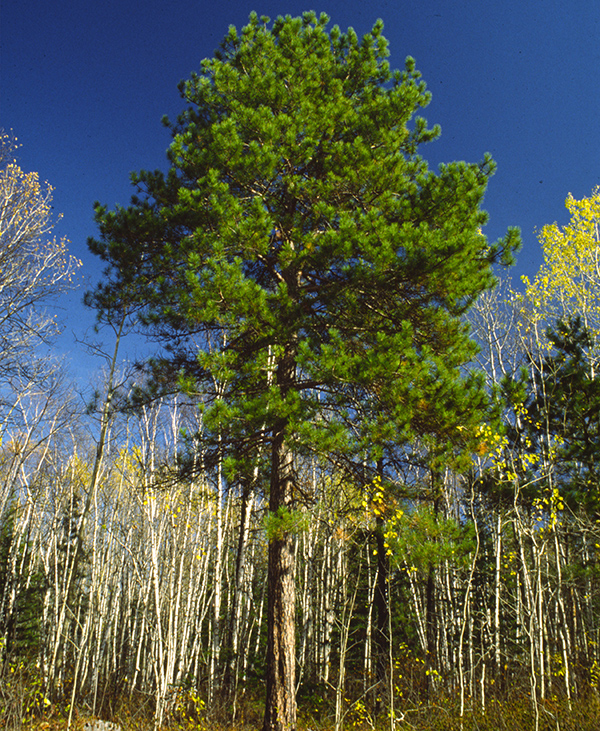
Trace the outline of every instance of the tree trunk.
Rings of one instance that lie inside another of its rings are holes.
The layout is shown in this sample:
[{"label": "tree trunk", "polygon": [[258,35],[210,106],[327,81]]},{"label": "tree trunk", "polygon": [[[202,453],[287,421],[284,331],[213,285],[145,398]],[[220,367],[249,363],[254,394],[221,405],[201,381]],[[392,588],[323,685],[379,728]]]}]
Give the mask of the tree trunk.
[{"label": "tree trunk", "polygon": [[227,645],[227,659],[223,683],[224,698],[232,702],[232,719],[235,720],[237,705],[237,693],[240,663],[239,651],[243,617],[245,587],[247,580],[247,551],[250,529],[250,523],[253,506],[252,486],[250,482],[242,483],[241,496],[240,526],[238,534],[234,592],[233,597],[233,605],[231,609],[229,633]]},{"label": "tree trunk", "polygon": [[[287,419],[281,417],[273,428],[269,513],[274,522],[272,532],[269,538],[268,565],[268,628],[266,670],[266,699],[263,731],[294,731],[296,726],[295,665],[295,576],[294,536],[288,518],[293,495],[293,457],[286,438]],[[277,367],[277,383],[284,398],[295,378],[295,348],[289,346]]]},{"label": "tree trunk", "polygon": [[382,712],[386,687],[390,644],[390,639],[388,635],[389,618],[388,587],[389,562],[386,552],[384,534],[384,523],[382,518],[378,516],[375,534],[377,550],[377,570],[374,597],[374,601],[376,612],[376,621],[375,630],[373,634],[376,678],[374,706],[374,712],[376,717]]}]

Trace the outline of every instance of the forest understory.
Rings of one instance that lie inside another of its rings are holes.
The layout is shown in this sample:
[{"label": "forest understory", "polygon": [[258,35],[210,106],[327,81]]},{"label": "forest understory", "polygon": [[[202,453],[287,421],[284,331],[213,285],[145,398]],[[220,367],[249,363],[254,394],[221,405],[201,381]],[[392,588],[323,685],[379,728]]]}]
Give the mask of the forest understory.
[{"label": "forest understory", "polygon": [[[396,707],[394,724],[386,712],[376,716],[368,711],[364,701],[346,702],[345,716],[340,725],[335,724],[335,702],[327,690],[299,699],[298,718],[298,731],[332,731],[339,729],[359,731],[397,729],[424,731],[526,731],[537,728],[543,731],[598,731],[600,715],[600,699],[596,691],[574,703],[556,696],[539,702],[536,710],[526,689],[514,690],[489,696],[483,707],[480,699],[469,699],[462,711],[459,696],[450,697],[443,694],[429,700],[405,702]],[[209,713],[204,703],[195,694],[181,695],[161,726],[155,726],[151,701],[147,698],[133,699],[105,698],[105,712],[99,716],[91,714],[88,706],[75,710],[69,727],[69,706],[60,704],[44,707],[35,690],[36,683],[25,675],[13,676],[2,692],[4,704],[11,703],[13,712],[5,716],[5,728],[26,731],[62,731],[70,728],[76,731],[145,731],[149,729],[164,731],[251,731],[261,728],[264,702],[264,688],[240,701],[236,721],[231,721],[231,707],[226,705]],[[98,724],[99,718],[112,720]]]}]

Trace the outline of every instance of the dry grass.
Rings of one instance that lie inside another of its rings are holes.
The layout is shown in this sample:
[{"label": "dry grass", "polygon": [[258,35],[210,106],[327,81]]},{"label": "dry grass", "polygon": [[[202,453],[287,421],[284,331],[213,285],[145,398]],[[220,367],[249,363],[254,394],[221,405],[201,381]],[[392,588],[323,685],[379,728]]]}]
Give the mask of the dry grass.
[{"label": "dry grass", "polygon": [[[600,731],[600,695],[597,688],[588,686],[588,692],[571,703],[566,698],[554,697],[538,704],[537,715],[526,689],[513,686],[495,697],[490,697],[484,711],[475,704],[461,718],[458,697],[440,695],[426,701],[415,692],[396,706],[396,730],[417,731],[534,731],[536,724],[539,731]],[[41,680],[34,664],[14,663],[0,668],[0,728],[4,731],[67,731],[69,715],[68,692],[62,702],[50,703],[44,694]],[[263,690],[259,683],[237,703],[235,722],[231,722],[232,706],[226,703],[216,710],[207,711],[204,699],[194,690],[180,691],[174,697],[160,731],[255,731],[262,728]],[[103,710],[93,717],[90,706],[80,705],[72,712],[72,731],[116,731],[112,729],[85,725],[100,719],[116,723],[121,731],[155,731],[153,719],[153,698],[146,695],[133,697],[103,697]],[[298,731],[334,731],[335,701],[324,687],[304,687],[299,697]],[[366,704],[359,699],[353,703],[347,701],[344,731],[382,731],[391,729],[390,717],[384,710],[376,720]]]},{"label": "dry grass", "polygon": [[[535,711],[526,695],[516,694],[502,701],[492,700],[484,712],[480,709],[469,710],[461,720],[457,704],[447,698],[440,703],[422,704],[414,707],[400,708],[395,729],[410,731],[531,731],[536,728]],[[546,701],[538,705],[538,731],[598,731],[600,727],[600,701],[597,695],[591,694],[569,705],[567,701],[555,699]],[[180,717],[171,719],[160,731],[253,731],[261,728],[262,720],[259,700],[240,709],[240,720],[235,723],[210,718],[208,714],[201,718]],[[66,714],[53,707],[48,709],[45,715],[32,715],[17,724],[5,722],[4,728],[9,731],[64,731],[68,728]],[[154,728],[151,717],[140,717],[139,708],[123,708],[109,720],[118,724],[122,731],[146,731]],[[330,708],[323,706],[320,719],[301,707],[299,713],[298,731],[333,731],[334,724]],[[390,728],[390,719],[384,714],[375,721],[371,717],[363,718],[350,714],[343,728],[348,731],[383,731]],[[83,711],[76,713],[71,728],[75,731],[85,731],[85,724],[94,719]]]}]

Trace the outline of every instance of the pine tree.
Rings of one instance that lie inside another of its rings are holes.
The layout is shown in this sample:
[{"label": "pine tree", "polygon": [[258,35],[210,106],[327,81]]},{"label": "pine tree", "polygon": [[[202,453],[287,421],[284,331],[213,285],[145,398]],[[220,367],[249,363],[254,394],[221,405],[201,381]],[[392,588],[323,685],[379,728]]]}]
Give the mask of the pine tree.
[{"label": "pine tree", "polygon": [[600,379],[594,369],[594,340],[580,318],[576,316],[566,321],[559,320],[546,334],[552,348],[543,360],[540,368],[528,382],[529,392],[526,404],[528,418],[526,422],[533,444],[546,454],[546,462],[552,463],[559,490],[573,512],[586,511],[596,518],[600,509],[598,490],[600,476],[597,464],[597,457],[600,444]]},{"label": "pine tree", "polygon": [[153,388],[171,385],[204,394],[203,441],[205,463],[222,458],[230,481],[251,474],[261,444],[269,448],[269,611],[265,729],[295,729],[294,541],[295,459],[305,451],[333,458],[371,479],[380,460],[416,437],[439,452],[460,450],[484,403],[480,380],[465,375],[460,368],[473,356],[473,347],[460,317],[481,291],[493,285],[492,263],[508,260],[519,239],[516,230],[492,246],[481,232],[487,216],[480,207],[494,164],[487,155],[481,164],[451,163],[432,173],[416,150],[440,133],[414,114],[431,99],[410,57],[403,72],[390,71],[381,21],[360,41],[354,31],[327,30],[328,17],[307,13],[301,18],[259,19],[254,13],[240,34],[232,26],[219,51],[179,88],[188,106],[173,125],[168,174],[144,171],[132,177],[138,192],[128,208],[95,208],[101,236],[89,245],[108,265],[104,281],[86,300],[104,316],[123,307],[123,297],[140,309],[140,322],[166,345],[163,355],[152,362]]},{"label": "pine tree", "polygon": [[31,659],[38,648],[41,634],[41,620],[43,611],[44,583],[41,573],[36,570],[32,546],[27,536],[18,536],[15,526],[19,509],[17,501],[13,494],[4,513],[0,518],[0,667],[5,658]]}]

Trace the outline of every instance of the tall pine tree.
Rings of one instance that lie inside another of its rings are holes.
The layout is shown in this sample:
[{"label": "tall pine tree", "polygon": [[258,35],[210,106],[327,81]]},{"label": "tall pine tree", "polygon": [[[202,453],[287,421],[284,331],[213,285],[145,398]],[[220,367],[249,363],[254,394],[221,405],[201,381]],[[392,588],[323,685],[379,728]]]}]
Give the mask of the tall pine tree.
[{"label": "tall pine tree", "polygon": [[306,449],[371,471],[388,451],[419,436],[422,443],[458,450],[477,419],[483,399],[480,383],[460,370],[474,350],[460,317],[480,292],[493,285],[492,263],[509,258],[519,239],[516,231],[492,246],[480,232],[487,215],[479,208],[494,164],[487,156],[481,164],[451,163],[432,173],[416,150],[439,134],[414,113],[430,99],[411,58],[402,73],[390,71],[381,21],[360,41],[353,30],[327,29],[328,17],[307,13],[301,18],[259,19],[254,13],[240,34],[232,26],[219,51],[179,88],[188,106],[173,125],[168,174],[144,171],[132,177],[138,192],[128,208],[95,208],[101,236],[89,245],[108,265],[104,281],[87,299],[104,316],[134,304],[145,328],[167,348],[152,364],[154,387],[172,383],[202,392],[218,382],[204,412],[204,455],[225,458],[230,480],[246,476],[260,445],[268,449],[269,534],[267,688],[264,730],[296,728],[293,520],[289,518],[295,502],[295,458]]}]

